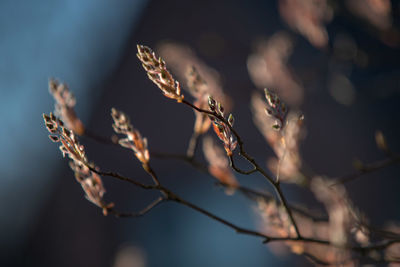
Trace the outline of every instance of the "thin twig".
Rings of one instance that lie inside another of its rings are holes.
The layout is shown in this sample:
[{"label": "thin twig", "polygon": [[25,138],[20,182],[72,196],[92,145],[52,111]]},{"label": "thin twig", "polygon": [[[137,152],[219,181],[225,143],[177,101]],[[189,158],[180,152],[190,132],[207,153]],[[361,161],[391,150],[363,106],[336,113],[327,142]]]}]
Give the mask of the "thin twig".
[{"label": "thin twig", "polygon": [[266,178],[275,190],[281,203],[284,207],[293,226],[295,231],[298,238],[302,237],[301,236],[300,232],[289,207],[288,206],[287,201],[281,190],[279,181],[274,181],[271,176],[268,175],[264,169],[259,166],[255,159],[248,155],[244,149],[243,142],[240,136],[232,126],[228,123],[224,117],[214,112],[202,109],[185,100],[182,100],[182,103],[187,105],[193,109],[198,111],[215,117],[224,122],[229,128],[235,136],[240,150],[239,154],[252,164],[254,168]]},{"label": "thin twig", "polygon": [[96,133],[89,131],[91,130],[85,129],[83,136],[87,137],[99,143],[103,144],[114,145],[118,145],[119,147],[118,140],[118,139],[109,138],[102,136],[96,134]]},{"label": "thin twig", "polygon": [[282,241],[305,242],[342,248],[345,249],[350,249],[363,255],[372,250],[383,250],[396,243],[400,243],[400,239],[395,239],[363,247],[361,246],[338,246],[330,241],[313,238],[304,237],[300,236],[296,237],[273,237],[260,232],[240,227],[190,202],[185,200],[172,191],[161,185],[145,185],[133,179],[121,175],[114,172],[108,172],[100,171],[88,165],[87,165],[91,171],[103,176],[108,176],[116,178],[120,180],[129,182],[134,185],[147,190],[156,190],[162,192],[165,196],[163,201],[170,200],[188,207],[208,217],[225,225],[234,230],[238,233],[260,237],[264,239],[263,243],[276,242]]},{"label": "thin twig", "polygon": [[229,155],[230,165],[232,168],[233,169],[237,172],[245,175],[248,175],[258,171],[257,168],[253,168],[252,170],[246,171],[239,169],[235,164],[233,159],[233,155],[231,155],[230,157]]},{"label": "thin twig", "polygon": [[340,177],[336,178],[334,183],[330,186],[335,186],[339,184],[343,184],[354,180],[360,177],[365,174],[371,173],[392,165],[400,163],[400,157],[398,156],[394,156],[393,154],[393,157],[378,161],[368,164],[364,165],[361,169],[353,173]]},{"label": "thin twig", "polygon": [[163,197],[160,197],[158,198],[150,203],[150,204],[140,211],[138,212],[120,212],[115,210],[111,208],[107,210],[110,213],[116,216],[117,217],[140,217],[146,214],[159,204],[168,200]]}]

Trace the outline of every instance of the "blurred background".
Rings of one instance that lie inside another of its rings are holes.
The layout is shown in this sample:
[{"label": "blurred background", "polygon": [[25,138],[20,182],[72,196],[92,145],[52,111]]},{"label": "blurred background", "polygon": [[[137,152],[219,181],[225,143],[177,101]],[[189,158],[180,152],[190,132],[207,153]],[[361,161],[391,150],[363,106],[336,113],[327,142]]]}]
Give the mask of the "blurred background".
[{"label": "blurred background", "polygon": [[[305,117],[306,136],[300,147],[303,163],[315,173],[336,177],[353,171],[352,161],[372,162],[386,157],[376,146],[374,136],[381,129],[393,151],[400,152],[400,66],[399,1],[378,0],[318,1],[313,0],[235,1],[122,0],[118,1],[92,0],[27,1],[1,0],[0,5],[0,135],[0,262],[0,266],[279,266],[310,266],[304,258],[290,254],[274,253],[256,238],[235,234],[232,230],[186,208],[170,203],[157,207],[144,217],[135,219],[118,219],[111,216],[104,217],[99,209],[84,199],[84,195],[55,144],[49,142],[41,115],[53,111],[54,102],[47,88],[48,78],[53,77],[67,83],[77,98],[76,112],[90,131],[105,136],[113,135],[110,111],[113,106],[128,114],[133,124],[149,141],[149,149],[160,152],[184,153],[193,129],[194,115],[190,109],[164,97],[156,86],[148,80],[136,57],[136,43],[148,45],[161,54],[177,76],[182,75],[183,64],[196,64],[205,68],[230,97],[237,129],[242,135],[249,153],[262,162],[275,155],[253,123],[250,105],[251,94],[267,86],[279,93],[292,109],[301,110]],[[254,211],[254,204],[238,194],[228,196],[215,185],[215,181],[180,161],[152,159],[152,163],[162,182],[193,202],[241,226],[252,228],[260,227],[260,219]],[[367,175],[346,185],[350,198],[369,217],[372,224],[381,226],[390,221],[399,221],[399,166],[391,166],[381,171]],[[89,159],[105,170],[114,170],[142,181],[149,181],[131,151],[97,143],[82,136]],[[119,209],[129,211],[139,210],[156,196],[104,176],[106,199],[114,202]],[[284,185],[283,189],[290,200],[318,206],[315,199],[292,185]],[[236,175],[241,183],[265,191],[271,190],[258,175],[249,177]]]}]

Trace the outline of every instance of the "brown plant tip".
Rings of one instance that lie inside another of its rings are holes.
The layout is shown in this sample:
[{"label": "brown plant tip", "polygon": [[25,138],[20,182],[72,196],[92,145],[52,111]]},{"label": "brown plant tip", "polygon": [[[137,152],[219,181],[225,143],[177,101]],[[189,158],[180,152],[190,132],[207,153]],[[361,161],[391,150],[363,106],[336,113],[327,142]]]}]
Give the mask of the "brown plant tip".
[{"label": "brown plant tip", "polygon": [[70,92],[68,87],[66,84],[60,83],[57,80],[51,79],[49,81],[49,91],[52,95],[55,101],[56,101],[55,106],[55,115],[61,118],[61,120],[65,122],[67,127],[73,130],[77,135],[83,135],[85,129],[83,124],[76,114],[74,109],[76,102],[74,95]]},{"label": "brown plant tip", "polygon": [[184,96],[181,92],[181,88],[179,82],[173,78],[173,77],[167,69],[164,61],[161,57],[157,58],[155,54],[149,47],[141,45],[137,45],[137,49],[138,51],[137,55],[138,59],[142,62],[142,66],[146,71],[149,79],[155,83],[162,91],[165,96],[169,98],[177,100],[177,102],[182,102]]},{"label": "brown plant tip", "polygon": [[43,114],[45,125],[47,129],[51,134],[49,136],[50,140],[54,142],[60,142],[61,144],[59,148],[63,155],[63,158],[67,154],[69,158],[73,160],[81,161],[85,163],[87,162],[86,155],[85,156],[84,146],[80,145],[73,131],[66,128],[62,120],[57,118],[52,112],[50,115]]},{"label": "brown plant tip", "polygon": [[117,133],[126,135],[127,138],[119,139],[118,143],[122,146],[133,150],[138,160],[144,164],[148,163],[150,158],[147,141],[147,139],[142,137],[139,131],[134,128],[133,127],[129,119],[126,114],[113,108],[111,114],[114,121],[113,126],[114,131]]},{"label": "brown plant tip", "polygon": [[213,123],[213,128],[215,132],[224,145],[224,147],[228,156],[232,156],[233,152],[237,145],[237,141],[235,141],[231,132],[230,127],[234,127],[233,126],[234,119],[232,114],[229,115],[228,120],[228,125],[222,120],[219,117],[225,118],[224,113],[224,109],[222,105],[210,96],[209,97],[208,102],[209,110],[218,116],[210,116],[210,118]]},{"label": "brown plant tip", "polygon": [[264,90],[268,106],[265,110],[267,115],[272,117],[275,119],[275,123],[271,126],[277,130],[281,130],[284,125],[285,120],[287,111],[286,105],[280,99],[277,94],[273,93],[266,88]]},{"label": "brown plant tip", "polygon": [[80,183],[85,193],[86,198],[97,206],[103,209],[103,214],[107,215],[107,210],[113,207],[113,203],[106,204],[103,200],[103,196],[105,192],[100,176],[94,172],[88,167],[89,165],[85,152],[84,147],[80,145],[73,131],[65,127],[63,121],[55,116],[52,112],[50,115],[43,114],[44,121],[47,129],[50,133],[49,137],[52,142],[61,143],[59,148],[65,158],[66,154],[71,160],[69,164],[75,175],[76,180]]}]

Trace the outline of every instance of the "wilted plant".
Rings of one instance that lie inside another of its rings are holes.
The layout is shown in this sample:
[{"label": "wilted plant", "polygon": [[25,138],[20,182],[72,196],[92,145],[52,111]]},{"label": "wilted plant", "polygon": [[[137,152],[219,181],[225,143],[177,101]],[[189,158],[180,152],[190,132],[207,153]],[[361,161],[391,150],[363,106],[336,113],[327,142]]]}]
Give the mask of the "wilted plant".
[{"label": "wilted plant", "polygon": [[[72,109],[75,103],[71,99],[69,91],[51,79],[50,88],[58,103],[57,109],[61,117],[69,121],[67,125],[53,114],[43,116],[52,141],[61,143],[60,149],[62,153],[70,158],[70,166],[86,194],[87,199],[102,209],[105,216],[110,213],[120,217],[130,217],[143,215],[159,204],[168,201],[173,201],[199,212],[239,233],[261,238],[264,243],[280,243],[291,249],[293,253],[302,254],[318,265],[353,266],[364,261],[394,263],[399,263],[398,247],[400,240],[397,229],[377,230],[369,225],[367,219],[351,202],[342,183],[357,178],[364,173],[377,170],[400,161],[400,157],[391,152],[387,154],[391,157],[384,162],[363,165],[357,173],[332,180],[318,175],[310,176],[302,171],[299,143],[302,138],[303,117],[296,112],[290,111],[277,94],[265,88],[265,100],[253,95],[252,105],[255,122],[275,152],[277,158],[270,168],[275,175],[270,174],[245,149],[243,138],[234,127],[234,118],[231,113],[226,117],[223,105],[211,95],[207,82],[195,68],[190,67],[186,75],[190,93],[195,99],[194,104],[185,99],[182,93],[180,84],[169,71],[165,62],[146,46],[138,45],[138,57],[150,80],[157,85],[165,96],[193,109],[196,114],[194,133],[187,152],[177,157],[216,178],[219,185],[225,187],[228,194],[240,193],[253,200],[258,207],[257,212],[263,219],[259,230],[252,230],[240,227],[184,199],[163,185],[150,165],[150,153],[148,149],[147,139],[142,137],[138,130],[134,128],[126,114],[114,108],[111,111],[114,131],[127,137],[118,140],[119,145],[133,150],[137,159],[142,163],[143,169],[152,177],[153,183],[147,184],[114,172],[105,172],[88,162],[84,148],[78,141],[74,133],[86,134]],[[160,196],[139,212],[131,213],[121,213],[115,210],[113,203],[106,204],[103,197],[105,191],[100,176],[110,176],[146,190],[158,191]],[[281,187],[281,182],[295,182],[312,193],[325,206],[327,213],[320,215],[287,201]],[[275,191],[276,196],[242,186],[235,177],[233,171],[243,175],[260,174]],[[217,137],[221,140],[226,153],[208,137],[203,140],[203,151],[208,164],[204,164],[195,159],[197,145],[201,136],[207,132],[211,123]],[[252,167],[248,170],[240,169],[235,163],[237,156],[245,159]],[[379,148],[388,151],[388,144],[381,133],[376,136]],[[173,157],[167,154],[155,154],[151,157]],[[280,180],[280,172],[284,176]],[[110,140],[110,144],[116,144]]]}]

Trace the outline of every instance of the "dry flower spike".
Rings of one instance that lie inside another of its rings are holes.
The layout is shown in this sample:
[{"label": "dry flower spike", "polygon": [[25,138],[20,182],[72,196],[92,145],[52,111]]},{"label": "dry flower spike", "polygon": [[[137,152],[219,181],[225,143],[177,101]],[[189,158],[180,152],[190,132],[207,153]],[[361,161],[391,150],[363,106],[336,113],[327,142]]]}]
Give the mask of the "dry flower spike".
[{"label": "dry flower spike", "polygon": [[68,128],[72,130],[79,135],[83,135],[85,130],[84,126],[80,119],[77,116],[74,109],[76,102],[74,95],[70,92],[67,85],[63,83],[59,83],[57,80],[51,79],[49,81],[49,91],[52,95],[56,101],[55,108],[55,114],[63,120]]},{"label": "dry flower spike", "polygon": [[51,141],[61,143],[59,148],[65,158],[66,154],[71,160],[69,165],[74,172],[76,180],[80,183],[85,193],[85,197],[91,202],[97,206],[103,209],[103,214],[107,215],[108,210],[115,205],[112,203],[106,204],[103,200],[103,196],[105,192],[100,176],[92,171],[88,166],[89,164],[86,157],[84,148],[77,140],[73,131],[66,128],[63,121],[57,118],[54,114],[50,113],[50,115],[43,114],[44,121],[47,129],[50,133],[49,137]]},{"label": "dry flower spike", "polygon": [[137,49],[138,51],[137,56],[142,63],[143,67],[146,71],[150,80],[154,82],[162,91],[165,96],[169,98],[177,100],[177,102],[181,102],[184,98],[183,94],[181,94],[181,88],[179,82],[173,78],[169,71],[166,68],[166,64],[161,58],[157,58],[155,54],[149,47],[141,45],[137,45]]},{"label": "dry flower spike", "polygon": [[133,127],[129,119],[126,114],[113,108],[111,114],[114,121],[113,126],[115,132],[117,133],[126,135],[128,137],[118,140],[119,144],[122,146],[133,150],[138,160],[144,164],[148,163],[150,158],[147,143],[147,139],[142,137],[139,131],[134,128]]},{"label": "dry flower spike", "polygon": [[265,110],[267,114],[268,115],[274,118],[275,118],[275,122],[272,127],[277,130],[281,130],[283,128],[286,116],[287,111],[286,106],[280,99],[277,94],[274,93],[265,88],[264,93],[265,91],[265,97],[267,101],[268,106]]},{"label": "dry flower spike", "polygon": [[232,114],[229,115],[227,121],[229,125],[217,117],[224,117],[224,109],[221,104],[215,100],[210,96],[209,97],[208,102],[209,110],[218,116],[209,116],[213,123],[213,127],[215,132],[224,145],[224,147],[228,156],[232,156],[233,152],[237,145],[237,141],[235,141],[231,132],[230,127],[233,127],[234,122],[234,118]]}]

